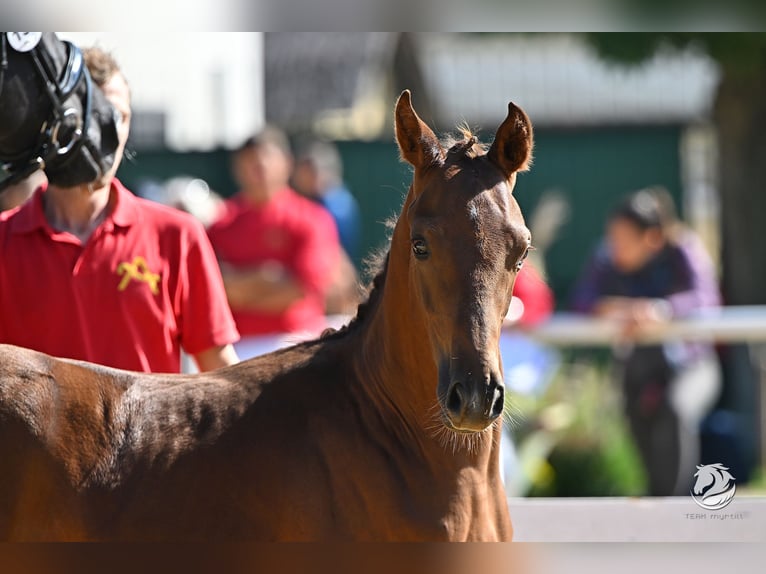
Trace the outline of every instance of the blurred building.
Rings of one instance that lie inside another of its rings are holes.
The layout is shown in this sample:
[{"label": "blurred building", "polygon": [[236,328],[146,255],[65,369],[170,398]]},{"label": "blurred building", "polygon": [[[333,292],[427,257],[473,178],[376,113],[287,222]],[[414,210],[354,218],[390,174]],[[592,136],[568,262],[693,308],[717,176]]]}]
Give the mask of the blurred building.
[{"label": "blurred building", "polygon": [[[381,221],[398,207],[398,194],[378,195],[380,187],[407,178],[407,173],[391,163],[396,154],[392,141],[393,102],[403,88],[411,88],[417,111],[442,133],[465,120],[488,140],[505,116],[509,99],[522,106],[534,121],[537,137],[536,162],[533,171],[519,179],[517,197],[529,215],[545,191],[556,190],[572,205],[569,220],[549,253],[551,278],[559,299],[564,299],[583,259],[599,235],[608,208],[619,195],[647,185],[662,184],[670,190],[685,218],[703,235],[712,253],[717,251],[717,196],[715,188],[715,139],[708,122],[719,71],[708,57],[692,52],[665,52],[633,68],[603,61],[579,34],[551,34],[267,33],[264,42],[266,95],[265,117],[295,133],[310,131],[340,142],[350,186],[357,193],[368,220]],[[367,248],[382,241],[382,227],[368,235]]]},{"label": "blurred building", "polygon": [[70,40],[82,47],[96,45],[113,53],[131,85],[133,114],[130,144],[134,149],[210,150],[218,146],[233,147],[239,144],[263,123],[263,33],[195,33],[168,32],[163,34],[130,32],[58,32],[60,38]]},{"label": "blurred building", "polygon": [[424,83],[416,40],[411,34],[383,32],[327,33],[279,33],[265,33],[264,44],[265,70],[264,77],[267,88],[265,98],[265,114],[268,122],[279,125],[291,133],[309,132],[335,140],[370,140],[385,137],[391,133],[393,98],[406,87],[419,94],[419,107],[426,117],[430,116],[431,101]]},{"label": "blurred building", "polygon": [[393,105],[402,88],[411,88],[418,113],[442,134],[465,120],[488,141],[505,115],[509,99],[524,107],[535,125],[537,143],[533,170],[519,178],[516,196],[528,217],[548,191],[556,191],[570,206],[570,217],[545,255],[551,283],[560,302],[564,300],[584,258],[600,234],[605,213],[619,195],[648,185],[663,184],[678,202],[682,215],[702,232],[714,250],[717,226],[714,136],[708,122],[719,71],[710,59],[693,51],[663,53],[635,67],[607,63],[577,34],[313,33],[219,34],[170,34],[150,42],[129,33],[65,34],[81,44],[98,43],[115,51],[133,87],[135,118],[130,146],[137,156],[122,166],[120,176],[129,184],[145,179],[165,180],[182,173],[203,179],[225,196],[234,191],[226,152],[265,120],[285,128],[292,136],[315,135],[337,142],[344,163],[346,183],[359,201],[365,226],[361,250],[364,254],[385,240],[384,220],[397,210],[410,179],[410,168],[400,163],[393,139]]}]

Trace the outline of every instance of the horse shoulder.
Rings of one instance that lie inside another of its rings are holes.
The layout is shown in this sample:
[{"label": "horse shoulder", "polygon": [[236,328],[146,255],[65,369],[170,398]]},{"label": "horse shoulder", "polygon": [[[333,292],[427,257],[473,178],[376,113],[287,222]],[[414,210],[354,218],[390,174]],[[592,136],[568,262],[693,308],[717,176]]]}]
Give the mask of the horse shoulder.
[{"label": "horse shoulder", "polygon": [[48,369],[53,395],[52,408],[46,414],[45,444],[54,457],[62,463],[73,486],[83,488],[95,483],[103,483],[112,469],[114,458],[122,440],[125,421],[123,398],[132,381],[133,374],[84,362],[49,358]]},{"label": "horse shoulder", "polygon": [[8,539],[69,539],[82,537],[84,520],[79,503],[81,491],[93,477],[97,476],[109,459],[111,432],[120,385],[113,385],[113,371],[100,371],[84,364],[57,359],[31,350],[0,344],[0,537]]}]

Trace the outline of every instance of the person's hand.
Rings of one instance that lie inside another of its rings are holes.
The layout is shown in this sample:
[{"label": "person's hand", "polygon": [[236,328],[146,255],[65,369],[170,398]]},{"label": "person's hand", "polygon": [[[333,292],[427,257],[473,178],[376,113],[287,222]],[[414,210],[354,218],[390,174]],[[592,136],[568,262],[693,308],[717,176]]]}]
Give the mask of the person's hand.
[{"label": "person's hand", "polygon": [[637,298],[630,300],[630,304],[626,307],[626,311],[622,325],[622,334],[627,338],[631,339],[635,338],[643,331],[651,328],[657,325],[668,321],[671,317],[671,310],[669,304],[664,299]]},{"label": "person's hand", "polygon": [[610,319],[616,321],[620,324],[620,335],[629,340],[635,339],[642,331],[667,321],[671,318],[671,310],[668,302],[662,299],[619,297],[605,297],[598,302],[594,309],[594,314],[599,317]]},{"label": "person's hand", "polygon": [[601,298],[596,304],[593,310],[594,315],[598,317],[620,320],[628,319],[631,314],[632,305],[635,299],[624,297],[611,296]]}]

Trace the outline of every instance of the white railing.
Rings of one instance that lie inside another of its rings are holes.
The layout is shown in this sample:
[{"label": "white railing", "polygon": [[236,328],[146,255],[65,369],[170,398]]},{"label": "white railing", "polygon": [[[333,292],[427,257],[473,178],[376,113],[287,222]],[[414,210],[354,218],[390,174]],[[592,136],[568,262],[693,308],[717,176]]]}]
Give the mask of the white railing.
[{"label": "white railing", "polygon": [[[704,310],[690,317],[647,327],[638,339],[643,342],[658,342],[677,339],[694,341],[745,342],[761,343],[766,342],[766,306],[730,306],[714,309]],[[542,342],[557,346],[611,346],[620,339],[619,325],[613,321],[574,313],[558,312],[545,322],[527,331],[530,336]],[[516,328],[509,324],[506,328],[511,329]]]}]

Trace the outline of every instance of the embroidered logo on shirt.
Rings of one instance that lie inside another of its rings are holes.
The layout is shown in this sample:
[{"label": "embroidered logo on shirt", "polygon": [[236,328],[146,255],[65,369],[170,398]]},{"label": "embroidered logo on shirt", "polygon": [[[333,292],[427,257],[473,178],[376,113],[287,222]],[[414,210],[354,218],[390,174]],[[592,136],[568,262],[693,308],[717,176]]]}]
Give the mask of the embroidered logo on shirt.
[{"label": "embroidered logo on shirt", "polygon": [[135,256],[132,262],[121,262],[117,268],[117,274],[123,276],[118,286],[118,291],[124,291],[127,287],[131,280],[142,281],[148,284],[153,294],[159,294],[159,285],[160,275],[150,271],[144,258],[140,256]]}]

